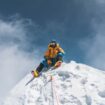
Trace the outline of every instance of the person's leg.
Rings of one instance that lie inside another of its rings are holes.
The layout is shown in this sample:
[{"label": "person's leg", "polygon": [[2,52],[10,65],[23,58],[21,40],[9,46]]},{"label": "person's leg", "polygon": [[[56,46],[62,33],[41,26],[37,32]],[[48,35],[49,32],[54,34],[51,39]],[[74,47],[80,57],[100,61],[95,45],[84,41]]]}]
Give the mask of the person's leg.
[{"label": "person's leg", "polygon": [[37,66],[36,71],[38,71],[38,73],[40,73],[44,67],[44,66],[41,62],[38,67]]},{"label": "person's leg", "polygon": [[35,71],[32,71],[32,75],[35,77],[38,77],[40,73],[43,69],[45,67],[47,67],[47,60],[44,59],[39,65],[36,69]]},{"label": "person's leg", "polygon": [[45,58],[39,65],[36,70],[40,73],[43,69],[44,67],[48,67],[47,60]]},{"label": "person's leg", "polygon": [[56,62],[56,60],[57,59],[53,58],[51,60],[52,63],[51,66],[54,66]]}]

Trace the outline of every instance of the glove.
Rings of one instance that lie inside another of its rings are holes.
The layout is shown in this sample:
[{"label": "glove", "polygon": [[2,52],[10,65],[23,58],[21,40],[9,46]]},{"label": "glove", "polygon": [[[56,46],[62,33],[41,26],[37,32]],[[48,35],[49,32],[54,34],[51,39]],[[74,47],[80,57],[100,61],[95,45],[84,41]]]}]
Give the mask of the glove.
[{"label": "glove", "polygon": [[50,65],[52,64],[51,60],[47,60],[47,64]]},{"label": "glove", "polygon": [[62,63],[62,61],[57,61],[55,65],[53,66],[56,68],[60,67]]}]

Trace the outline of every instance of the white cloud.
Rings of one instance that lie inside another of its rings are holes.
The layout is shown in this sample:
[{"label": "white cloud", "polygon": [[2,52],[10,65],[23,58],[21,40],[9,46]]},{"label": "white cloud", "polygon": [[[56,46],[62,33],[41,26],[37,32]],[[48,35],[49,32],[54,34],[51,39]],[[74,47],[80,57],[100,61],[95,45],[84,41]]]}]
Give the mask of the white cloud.
[{"label": "white cloud", "polygon": [[[11,22],[9,21],[10,22],[6,21],[8,22],[1,20],[0,21],[0,38],[2,36],[3,37],[4,36],[9,37],[10,36],[18,38],[22,39],[20,38],[23,36],[25,36],[26,32],[25,33],[24,25],[22,20],[12,21]],[[20,34],[21,34],[21,35],[20,36]]]},{"label": "white cloud", "polygon": [[[25,24],[23,21],[25,20],[8,21],[3,21],[1,18],[0,20],[0,84],[0,101],[4,98],[12,87],[22,78],[28,73],[40,62],[37,60],[41,58],[37,55],[39,55],[39,51],[34,51],[31,53],[26,52],[22,50],[20,50],[20,47],[23,46],[28,47],[27,44],[26,36],[28,32],[27,28],[24,27],[29,23]],[[16,40],[20,41],[17,44]]]},{"label": "white cloud", "polygon": [[90,43],[86,43],[90,46],[88,46],[87,57],[88,58],[90,63],[96,67],[100,68],[101,69],[105,70],[105,66],[104,62],[105,58],[105,32],[104,28],[105,30],[105,26],[102,22],[101,24],[97,24],[97,29],[96,27],[94,31],[96,32],[94,34],[96,35],[92,38]]},{"label": "white cloud", "polygon": [[[93,7],[89,8],[90,11],[88,12],[91,12],[91,10],[94,11],[92,12],[97,14],[93,16],[95,17],[92,17],[91,21],[91,25],[92,31],[89,36],[91,36],[87,38],[82,40],[80,43],[81,47],[85,52],[86,56],[86,58],[85,58],[88,63],[89,61],[89,64],[100,69],[105,70],[105,66],[104,62],[105,58],[105,14],[104,9],[105,11],[105,6],[103,8],[103,4],[104,6],[105,4],[105,0],[101,0],[102,1],[98,0],[99,1],[95,0],[97,5],[94,5],[93,3],[94,8],[96,9],[94,10],[91,9],[93,8]],[[87,7],[88,9],[88,4]],[[101,2],[103,1],[103,3]]]},{"label": "white cloud", "polygon": [[105,0],[96,0],[96,2],[101,4],[105,3]]}]

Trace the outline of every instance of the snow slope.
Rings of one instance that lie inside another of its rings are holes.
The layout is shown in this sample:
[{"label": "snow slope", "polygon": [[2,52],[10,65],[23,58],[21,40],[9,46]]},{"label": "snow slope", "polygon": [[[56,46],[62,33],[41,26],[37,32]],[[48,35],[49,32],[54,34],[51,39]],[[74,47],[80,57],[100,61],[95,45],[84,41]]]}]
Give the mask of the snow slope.
[{"label": "snow slope", "polygon": [[[67,63],[69,64],[63,63],[61,67],[55,70],[44,73],[43,74],[41,77],[34,79],[31,83],[26,86],[25,85],[30,79],[31,78],[31,74],[29,74],[11,91],[9,95],[6,99],[2,105],[105,105],[105,72],[95,69],[86,65],[75,63],[77,62],[71,61],[73,62]],[[51,81],[51,74],[53,78]]]}]

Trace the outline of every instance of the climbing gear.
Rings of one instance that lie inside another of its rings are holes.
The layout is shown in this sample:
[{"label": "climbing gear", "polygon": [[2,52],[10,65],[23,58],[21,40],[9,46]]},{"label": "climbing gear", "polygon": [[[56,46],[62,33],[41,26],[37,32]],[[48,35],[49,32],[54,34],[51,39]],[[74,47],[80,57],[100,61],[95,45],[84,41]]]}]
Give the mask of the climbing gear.
[{"label": "climbing gear", "polygon": [[[60,101],[56,90],[55,89],[55,83],[54,78],[51,74],[50,76],[51,80],[51,85],[52,93],[52,97],[53,105],[54,105],[55,101],[54,103],[54,98],[56,99],[56,105],[60,105]],[[54,96],[55,96],[56,97],[54,97]]]},{"label": "climbing gear", "polygon": [[35,77],[33,77],[24,85],[26,86],[33,81]]}]

